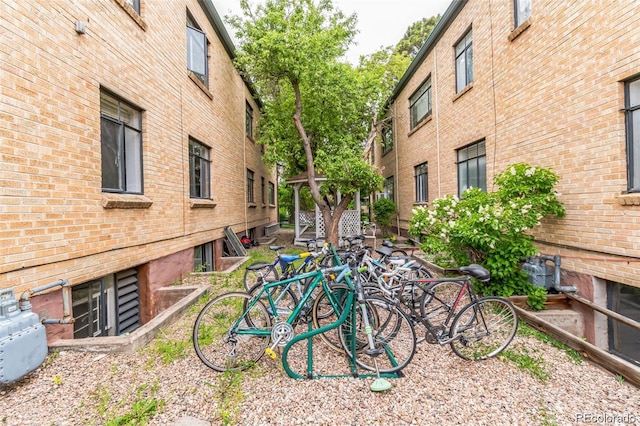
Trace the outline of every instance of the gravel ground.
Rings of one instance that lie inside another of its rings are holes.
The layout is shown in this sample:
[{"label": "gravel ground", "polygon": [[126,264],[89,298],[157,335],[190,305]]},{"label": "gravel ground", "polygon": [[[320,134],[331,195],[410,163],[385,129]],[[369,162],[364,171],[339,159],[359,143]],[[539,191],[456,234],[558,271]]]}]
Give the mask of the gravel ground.
[{"label": "gravel ground", "polygon": [[[189,338],[200,303],[162,332],[148,346],[134,354],[105,354],[78,352],[62,352],[50,355],[43,366],[15,384],[0,389],[0,425],[47,425],[151,424],[156,425],[196,424],[283,425],[310,424],[335,425],[423,425],[427,424],[502,425],[572,425],[581,423],[640,424],[640,390],[586,361],[577,364],[566,352],[527,334],[518,334],[509,349],[522,364],[500,357],[481,362],[464,361],[455,356],[449,348],[421,343],[411,364],[403,372],[405,377],[389,379],[394,386],[387,392],[375,393],[368,389],[374,378],[328,378],[309,380],[294,380],[287,375],[280,362],[264,357],[255,369],[241,374],[229,375],[216,373],[202,364],[193,350]],[[314,374],[350,375],[348,365],[344,358],[326,349],[320,340],[314,340]],[[291,359],[306,350],[301,343],[292,349]],[[307,363],[291,361],[292,367],[302,372]],[[216,288],[229,280],[217,278]]]}]

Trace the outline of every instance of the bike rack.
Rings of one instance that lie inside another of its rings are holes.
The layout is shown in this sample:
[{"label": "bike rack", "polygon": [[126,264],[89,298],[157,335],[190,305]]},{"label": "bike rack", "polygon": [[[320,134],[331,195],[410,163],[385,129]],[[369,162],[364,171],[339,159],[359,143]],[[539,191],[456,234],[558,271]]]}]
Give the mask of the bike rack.
[{"label": "bike rack", "polygon": [[[318,375],[314,374],[313,365],[313,337],[317,335],[338,327],[344,323],[349,318],[352,324],[356,314],[356,303],[354,302],[355,294],[352,292],[347,293],[346,306],[352,306],[351,310],[344,310],[336,322],[314,329],[312,323],[309,321],[309,331],[298,335],[291,339],[285,346],[282,353],[282,362],[284,369],[291,378],[298,379],[340,378],[350,377],[359,378],[373,377],[398,378],[402,375],[398,373],[381,373],[380,375],[369,373],[364,374],[358,373],[358,368],[355,359],[356,330],[352,328],[349,332],[347,339],[352,348],[349,362],[350,374],[323,375]],[[287,359],[291,346],[307,338],[307,353],[306,376],[301,375],[293,371],[288,364]],[[385,390],[389,387],[383,389],[372,385],[371,389],[375,391]],[[391,356],[388,352],[386,355]]]}]

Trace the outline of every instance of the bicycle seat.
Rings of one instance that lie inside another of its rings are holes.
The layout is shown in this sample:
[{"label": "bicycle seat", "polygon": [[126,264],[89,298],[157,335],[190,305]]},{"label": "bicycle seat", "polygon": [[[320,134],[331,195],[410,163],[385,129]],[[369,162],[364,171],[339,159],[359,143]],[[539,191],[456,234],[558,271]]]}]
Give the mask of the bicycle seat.
[{"label": "bicycle seat", "polygon": [[392,252],[392,250],[388,247],[384,246],[375,250],[377,253],[383,256],[390,256]]},{"label": "bicycle seat", "polygon": [[264,262],[265,263],[259,263],[250,265],[245,269],[252,270],[258,270],[264,268],[265,266],[269,266],[272,264],[268,263]]},{"label": "bicycle seat", "polygon": [[268,247],[270,248],[268,249],[275,251],[281,250],[282,249],[286,247],[282,246],[279,246],[273,245]]},{"label": "bicycle seat", "polygon": [[482,282],[487,282],[490,278],[490,272],[482,266],[475,264],[470,265],[461,267],[457,270],[462,273],[473,277],[477,279]]},{"label": "bicycle seat", "polygon": [[289,263],[299,259],[301,257],[298,255],[280,255],[280,260]]},{"label": "bicycle seat", "polygon": [[393,244],[391,241],[386,240],[382,242],[382,244],[384,247],[393,248],[394,245]]}]

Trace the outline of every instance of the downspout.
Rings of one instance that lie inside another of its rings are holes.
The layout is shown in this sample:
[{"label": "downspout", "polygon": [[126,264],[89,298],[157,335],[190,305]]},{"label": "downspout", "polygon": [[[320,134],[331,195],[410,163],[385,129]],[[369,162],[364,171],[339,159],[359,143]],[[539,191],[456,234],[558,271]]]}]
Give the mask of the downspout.
[{"label": "downspout", "polygon": [[397,194],[397,199],[396,204],[398,207],[398,212],[396,216],[396,220],[397,232],[400,236],[400,215],[399,211],[400,201],[400,195],[396,188],[397,187],[396,182],[399,181],[399,172],[398,151],[399,146],[397,136],[397,102],[394,102],[394,117],[396,117],[395,123],[392,127],[393,135],[393,139],[396,143],[395,144],[395,166],[394,189],[394,194]]},{"label": "downspout", "polygon": [[[244,223],[244,235],[249,236],[248,229],[248,207],[247,190],[248,182],[246,152],[247,139],[245,134],[246,124],[246,109],[245,111],[245,126],[241,130],[241,139],[243,142],[243,159],[244,169],[243,171],[245,184],[244,185]],[[242,98],[245,100],[245,110],[246,108],[246,99]],[[244,95],[244,86],[243,88],[243,93]]]},{"label": "downspout", "polygon": [[441,172],[440,151],[439,122],[437,100],[437,49],[433,48],[434,62],[434,77],[432,80],[435,84],[432,83],[433,95],[433,111],[435,123],[436,133],[437,169],[437,190],[438,194],[437,198],[441,198]]}]

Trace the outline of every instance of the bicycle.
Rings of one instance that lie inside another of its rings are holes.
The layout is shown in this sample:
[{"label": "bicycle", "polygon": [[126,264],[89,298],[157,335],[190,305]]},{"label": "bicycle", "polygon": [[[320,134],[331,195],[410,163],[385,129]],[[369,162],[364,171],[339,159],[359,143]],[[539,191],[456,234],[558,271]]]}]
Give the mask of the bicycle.
[{"label": "bicycle", "polygon": [[[308,251],[295,255],[280,254],[279,251],[286,247],[282,246],[269,246],[270,250],[275,251],[276,256],[273,262],[257,261],[246,267],[243,279],[245,290],[248,291],[258,283],[269,282],[273,282],[317,269],[321,257],[324,253],[321,251],[311,251],[311,247],[316,248],[316,240],[312,239],[306,241]],[[294,262],[301,259],[304,260],[296,267]]]},{"label": "bicycle", "polygon": [[372,294],[380,294],[406,310],[414,325],[421,324],[426,328],[425,340],[429,343],[442,345],[449,344],[455,354],[464,359],[473,360],[482,360],[496,356],[506,348],[514,338],[518,325],[518,317],[514,307],[507,299],[493,296],[478,297],[472,288],[472,278],[485,282],[490,279],[490,273],[480,265],[471,264],[457,269],[463,276],[459,278],[421,278],[405,281],[394,287],[380,286],[366,288]]},{"label": "bicycle", "polygon": [[[409,320],[394,306],[383,300],[375,306],[377,312],[370,312],[375,302],[368,304],[359,281],[355,284],[347,276],[353,272],[348,264],[314,271],[277,282],[265,282],[256,296],[241,292],[226,293],[211,300],[198,315],[193,330],[193,343],[197,354],[204,364],[216,371],[244,369],[255,363],[266,353],[272,358],[276,358],[275,348],[284,346],[283,363],[295,336],[294,324],[313,292],[319,287],[332,307],[331,314],[338,318],[335,322],[305,334],[315,335],[340,327],[339,336],[349,357],[364,368],[375,371],[380,380],[380,373],[394,373],[405,367],[411,360],[415,351],[415,334]],[[292,310],[279,307],[272,297],[272,289],[286,285],[297,280],[310,280],[303,296]],[[345,281],[337,292],[330,284],[329,274],[336,275],[335,282]],[[379,318],[392,319],[382,325]],[[410,339],[399,339],[408,334]],[[314,309],[312,315],[318,315]]]}]

